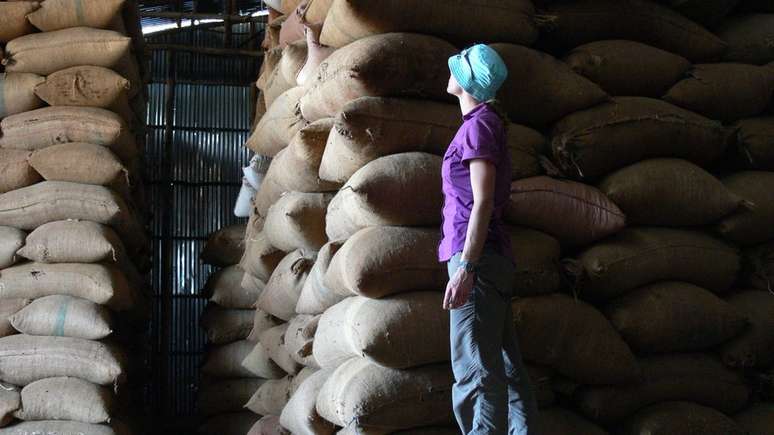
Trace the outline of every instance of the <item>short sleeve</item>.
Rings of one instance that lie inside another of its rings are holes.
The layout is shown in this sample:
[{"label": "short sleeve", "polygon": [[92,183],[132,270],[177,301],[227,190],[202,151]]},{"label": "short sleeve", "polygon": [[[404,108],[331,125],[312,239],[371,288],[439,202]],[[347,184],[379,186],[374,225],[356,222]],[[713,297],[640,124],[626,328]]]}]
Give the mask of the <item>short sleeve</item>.
[{"label": "short sleeve", "polygon": [[462,141],[461,145],[462,163],[468,166],[471,160],[482,159],[497,164],[500,159],[500,146],[499,142],[501,135],[496,131],[502,127],[491,121],[479,117],[471,122]]}]

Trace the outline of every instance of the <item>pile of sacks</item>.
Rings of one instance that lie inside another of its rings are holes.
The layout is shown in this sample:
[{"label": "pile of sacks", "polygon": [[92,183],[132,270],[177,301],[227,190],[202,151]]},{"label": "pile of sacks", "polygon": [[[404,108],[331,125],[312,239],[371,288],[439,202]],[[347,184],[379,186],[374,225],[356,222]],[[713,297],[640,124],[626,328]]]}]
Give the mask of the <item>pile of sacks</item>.
[{"label": "pile of sacks", "polygon": [[262,418],[250,433],[347,434],[457,434],[451,412],[448,314],[440,308],[447,272],[436,260],[441,214],[440,170],[443,153],[462,122],[457,103],[445,93],[448,77],[447,58],[472,42],[490,42],[509,67],[509,78],[497,96],[509,117],[508,142],[513,165],[511,201],[505,215],[516,261],[513,318],[540,406],[543,433],[766,434],[774,427],[774,404],[762,400],[748,374],[771,372],[774,361],[774,242],[774,118],[772,107],[774,50],[765,41],[774,38],[774,10],[763,1],[716,1],[576,0],[558,1],[500,0],[459,10],[459,2],[332,0],[271,2],[277,12],[267,34],[256,124],[246,147],[273,160],[254,198],[240,265],[248,276],[265,284],[256,304],[261,311],[285,322],[265,331],[260,338],[264,355],[288,375],[260,386]]},{"label": "pile of sacks", "polygon": [[48,0],[40,2],[24,1],[0,2],[0,39],[4,71],[0,77],[0,423],[0,434],[42,433],[104,435],[112,434],[147,433],[140,423],[142,386],[131,381],[143,379],[143,335],[148,322],[149,308],[144,274],[148,266],[149,243],[145,229],[146,219],[140,170],[142,127],[144,100],[139,60],[141,35],[135,4],[118,0]]}]

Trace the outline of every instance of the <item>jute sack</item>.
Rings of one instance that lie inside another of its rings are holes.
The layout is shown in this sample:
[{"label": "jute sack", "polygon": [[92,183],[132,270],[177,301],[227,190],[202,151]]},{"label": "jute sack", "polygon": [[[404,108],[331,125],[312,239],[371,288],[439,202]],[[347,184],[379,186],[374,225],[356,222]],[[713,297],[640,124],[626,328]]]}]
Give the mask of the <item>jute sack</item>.
[{"label": "jute sack", "polygon": [[328,139],[319,170],[322,179],[344,183],[359,169],[375,159],[387,155],[411,151],[421,151],[442,156],[461,124],[459,108],[454,105],[420,100],[372,97],[362,97],[345,104],[340,113],[336,115],[335,124]]},{"label": "jute sack", "polygon": [[303,435],[333,435],[335,430],[333,423],[327,421],[318,414],[316,410],[316,403],[317,397],[323,385],[332,374],[334,370],[322,370],[317,371],[307,378],[303,382],[289,399],[280,416],[280,423],[294,434]]},{"label": "jute sack", "polygon": [[199,258],[206,264],[222,267],[237,264],[244,253],[245,247],[244,239],[246,228],[245,224],[234,224],[222,228],[209,236],[204,248]]},{"label": "jute sack", "polygon": [[[281,25],[279,37],[279,47],[285,47],[299,41],[305,41],[305,33],[304,16],[308,1],[302,1],[295,9],[288,14],[287,18]],[[295,82],[295,78],[293,78],[293,82]]]},{"label": "jute sack", "polygon": [[281,426],[279,420],[279,416],[262,416],[250,429],[247,433],[247,435],[290,435],[289,431]]},{"label": "jute sack", "polygon": [[111,426],[70,421],[46,420],[48,421],[35,421],[21,422],[8,428],[0,429],[0,435],[39,434],[74,435],[124,435],[119,432],[114,430]]},{"label": "jute sack", "polygon": [[10,385],[3,385],[0,389],[0,427],[7,425],[14,419],[13,414],[21,405],[21,400],[20,393],[18,388]]},{"label": "jute sack", "polygon": [[332,241],[323,246],[319,251],[314,264],[310,270],[308,277],[305,281],[295,309],[296,313],[303,314],[322,314],[325,310],[343,300],[346,296],[338,294],[327,287],[324,282],[324,279],[332,259],[344,243],[343,241]]},{"label": "jute sack", "polygon": [[[362,228],[379,225],[430,226],[440,224],[440,210],[443,204],[440,179],[442,159],[434,155],[416,152],[391,155],[379,158],[359,169],[342,188],[331,203],[326,218],[326,232],[330,240],[346,239]],[[338,207],[334,207],[334,201]]]},{"label": "jute sack", "polygon": [[637,412],[624,423],[621,435],[636,435],[644,433],[651,433],[655,435],[678,435],[692,432],[707,435],[745,435],[749,433],[727,416],[711,408],[688,402],[666,402],[650,406]]},{"label": "jute sack", "polygon": [[309,367],[320,367],[315,359],[313,353],[313,344],[321,315],[308,315],[300,314],[291,319],[287,325],[283,343],[286,350],[292,359],[302,366]]},{"label": "jute sack", "polygon": [[770,403],[757,403],[752,405],[747,409],[737,414],[733,417],[737,424],[746,430],[751,434],[765,434],[770,431],[774,424],[774,406]]},{"label": "jute sack", "polygon": [[262,333],[259,340],[271,359],[273,361],[288,374],[295,375],[301,369],[301,365],[292,358],[289,351],[285,346],[285,337],[289,324],[284,323],[267,330]]},{"label": "jute sack", "polygon": [[25,246],[18,250],[19,256],[41,263],[83,263],[116,262],[120,256],[126,255],[123,243],[116,233],[109,227],[94,222],[86,221],[65,220],[49,222],[38,227],[27,236]]},{"label": "jute sack", "polygon": [[26,263],[5,269],[0,272],[0,298],[38,298],[56,294],[73,296],[88,300],[101,305],[106,305],[117,311],[124,311],[132,308],[135,302],[135,290],[131,288],[125,276],[116,267],[96,264],[64,263],[60,264]]},{"label": "jute sack", "polygon": [[210,301],[224,308],[241,309],[249,309],[254,307],[256,301],[260,295],[260,292],[249,291],[252,289],[244,289],[241,284],[245,272],[238,265],[234,265],[219,270],[210,276],[205,286],[205,294],[209,296]]},{"label": "jute sack", "polygon": [[307,60],[307,56],[308,52],[306,40],[304,39],[287,45],[283,51],[283,55],[279,64],[279,70],[286,82],[287,82],[293,86],[297,86],[301,85],[297,81],[298,74],[299,74]]},{"label": "jute sack", "polygon": [[520,297],[551,293],[557,291],[560,287],[562,279],[559,268],[559,261],[561,253],[560,243],[553,237],[542,232],[523,227],[507,226],[506,230],[510,238],[511,243],[512,255],[516,262],[513,294]]},{"label": "jute sack", "polygon": [[729,62],[735,62],[760,65],[774,61],[774,46],[770,43],[774,35],[774,14],[740,14],[723,22],[717,30],[717,35],[728,43],[728,49],[725,53],[723,60]]},{"label": "jute sack", "polygon": [[297,112],[298,101],[306,91],[303,87],[295,87],[281,94],[268,108],[266,113],[261,119],[245,144],[246,147],[255,152],[266,156],[273,157],[282,149],[288,145],[295,134],[302,128],[307,125],[307,121]]},{"label": "jute sack", "polygon": [[119,115],[102,108],[58,106],[60,107],[48,107],[7,117],[0,122],[2,133],[0,137],[0,147],[35,150],[62,143],[81,142],[109,147],[125,162],[136,156],[137,148],[124,122]]},{"label": "jute sack", "polygon": [[209,303],[202,313],[200,320],[200,325],[205,331],[209,343],[216,344],[224,344],[244,339],[246,339],[252,329],[255,315],[254,310],[246,309],[231,309],[225,308]]},{"label": "jute sack", "polygon": [[332,4],[334,0],[309,0],[307,9],[306,10],[306,20],[310,23],[315,24],[319,23],[323,23],[326,18]]},{"label": "jute sack", "polygon": [[616,386],[586,386],[581,388],[574,397],[582,411],[590,418],[605,424],[610,424],[621,420],[647,405],[671,400],[688,400],[715,408],[726,413],[733,413],[744,407],[749,397],[750,391],[742,375],[727,368],[715,356],[700,353],[670,354],[641,359],[639,363],[642,368],[642,379],[635,384]]},{"label": "jute sack", "polygon": [[263,93],[264,100],[267,107],[271,107],[274,103],[281,95],[294,87],[294,82],[288,81],[283,74],[279,64],[271,74],[267,80],[265,89]]},{"label": "jute sack", "polygon": [[312,121],[336,115],[346,103],[363,96],[402,96],[445,101],[450,99],[445,91],[449,74],[446,60],[457,51],[452,45],[435,37],[413,34],[390,33],[363,38],[337,50],[321,63],[317,70],[315,79],[309,84],[307,92],[300,100],[300,108],[304,119]]},{"label": "jute sack", "polygon": [[763,117],[752,118],[739,121],[735,126],[738,127],[737,140],[740,152],[749,166],[756,169],[767,170],[774,170],[774,116],[767,116]]},{"label": "jute sack", "polygon": [[[308,86],[315,77],[316,71],[320,64],[334,52],[335,48],[322,45],[319,40],[322,23],[319,24],[309,24],[304,27],[306,35],[307,51],[306,61],[296,77],[296,83],[300,86]],[[313,9],[315,3],[319,3],[319,1],[311,0],[309,9]],[[309,14],[307,12],[307,20]],[[322,0],[325,1],[332,1],[330,0]]]},{"label": "jute sack", "polygon": [[282,259],[285,257],[286,253],[281,251],[270,244],[264,233],[261,231],[245,240],[245,253],[240,261],[239,266],[247,273],[254,276],[262,281],[268,281],[272,273]]},{"label": "jute sack", "polygon": [[125,78],[113,71],[104,67],[88,66],[76,66],[56,72],[46,77],[44,81],[36,86],[35,93],[42,100],[52,106],[83,106],[109,108],[116,104],[120,97],[126,97],[131,83]]},{"label": "jute sack", "polygon": [[613,300],[603,308],[603,312],[630,347],[639,354],[683,352],[707,350],[736,336],[746,328],[748,323],[743,312],[705,289],[686,283],[675,281],[663,281],[642,287]]},{"label": "jute sack", "polygon": [[25,243],[26,234],[22,231],[12,227],[0,226],[0,270],[11,266],[16,263],[19,259],[17,252]]},{"label": "jute sack", "polygon": [[275,326],[279,325],[281,321],[259,309],[255,309],[252,328],[246,340],[256,343],[258,342],[261,334],[265,331]]},{"label": "jute sack", "polygon": [[29,159],[31,167],[49,181],[64,181],[76,183],[101,185],[106,186],[117,186],[116,191],[129,190],[129,172],[126,168],[111,150],[102,146],[86,143],[65,143],[47,147],[33,152]]},{"label": "jute sack", "polygon": [[6,149],[0,148],[0,194],[32,185],[43,179],[30,165],[28,160],[32,152],[26,150]]},{"label": "jute sack", "polygon": [[607,299],[623,294],[628,291],[661,280],[672,280],[688,282],[717,293],[725,291],[733,284],[740,269],[740,257],[738,249],[722,241],[702,233],[675,229],[652,227],[626,228],[616,235],[593,246],[580,253],[577,259],[567,261],[569,271],[579,276],[578,290],[585,299]]},{"label": "jute sack", "polygon": [[11,324],[9,320],[11,316],[12,316],[29,304],[32,300],[23,298],[10,298],[6,299],[0,299],[0,338],[18,333]]},{"label": "jute sack", "polygon": [[724,344],[721,349],[721,356],[724,363],[731,367],[765,367],[774,361],[774,299],[770,293],[756,290],[748,290],[731,295],[728,299],[729,304],[748,319],[749,327],[740,334]]},{"label": "jute sack", "polygon": [[268,25],[265,31],[265,39],[263,45],[268,51],[275,48],[282,48],[279,44],[279,37],[281,29],[281,25],[287,20],[288,16],[283,14],[284,15],[279,16],[271,22]]},{"label": "jute sack", "polygon": [[336,435],[416,435],[456,435],[459,433],[459,429],[453,426],[429,426],[417,427],[409,429],[395,431],[381,428],[367,427],[359,426],[354,422],[338,431],[337,430]]},{"label": "jute sack", "polygon": [[353,357],[363,357],[383,367],[402,369],[446,361],[450,359],[449,340],[449,321],[448,312],[442,309],[443,295],[439,292],[413,292],[376,299],[357,296],[349,298],[330,308],[322,315],[314,339],[314,358],[322,368],[335,368]]},{"label": "jute sack", "polygon": [[591,42],[574,48],[563,59],[573,71],[586,77],[598,85],[610,95],[619,96],[641,96],[659,98],[670,88],[681,79],[691,66],[690,62],[683,57],[639,42],[616,39]]},{"label": "jute sack", "polygon": [[319,370],[319,368],[315,367],[303,367],[297,374],[292,377],[290,388],[289,390],[292,395],[306,379]]},{"label": "jute sack", "polygon": [[286,376],[280,379],[274,379],[265,381],[253,395],[245,405],[245,408],[259,415],[271,415],[276,416],[280,415],[285,405],[290,398],[290,390],[291,376]]},{"label": "jute sack", "polygon": [[505,209],[505,220],[511,224],[534,228],[553,235],[563,242],[574,245],[584,245],[614,234],[623,229],[626,223],[626,217],[622,211],[600,191],[592,186],[569,180],[556,179],[545,176],[540,176],[514,181],[511,185],[510,200]]},{"label": "jute sack", "polygon": [[304,283],[314,262],[315,254],[300,250],[296,250],[285,256],[273,272],[258,300],[257,307],[266,312],[286,321],[290,320],[295,314],[295,308]]},{"label": "jute sack", "polygon": [[749,249],[744,252],[744,257],[743,282],[753,288],[770,291],[774,290],[774,241],[772,241]]},{"label": "jute sack", "polygon": [[569,66],[547,54],[519,45],[497,43],[490,45],[502,58],[508,68],[508,78],[498,92],[498,96],[507,111],[511,121],[535,128],[542,128],[571,113],[587,108],[610,99],[606,93],[598,86],[586,78],[572,71]]},{"label": "jute sack", "polygon": [[540,364],[549,366],[566,376],[583,384],[611,384],[631,382],[639,377],[640,369],[634,356],[629,348],[605,317],[591,305],[562,294],[556,294],[519,299],[515,299],[512,304],[514,324],[519,338],[519,342],[525,359]]},{"label": "jute sack", "polygon": [[120,13],[125,0],[46,0],[41,3],[41,7],[27,17],[32,24],[43,32],[47,32],[74,27],[106,28],[112,22],[114,17]]},{"label": "jute sack", "polygon": [[244,406],[256,391],[265,381],[257,378],[243,378],[241,379],[229,379],[225,380],[217,379],[205,382],[198,388],[196,408],[198,413],[207,416],[222,414],[230,412],[238,412],[243,410]]},{"label": "jute sack", "polygon": [[581,433],[585,435],[609,435],[606,431],[580,416],[569,410],[559,407],[553,407],[545,409],[541,409],[538,417],[541,434],[548,435],[564,435],[574,433]]},{"label": "jute sack", "polygon": [[36,31],[26,18],[27,15],[40,7],[39,1],[7,1],[5,2],[0,2],[0,43],[7,43],[12,40]]},{"label": "jute sack", "polygon": [[706,27],[712,28],[732,11],[738,4],[740,0],[668,0],[666,4],[671,4],[672,8],[676,10],[681,14]]},{"label": "jute sack", "polygon": [[246,434],[250,429],[261,417],[247,410],[242,412],[229,413],[216,415],[208,419],[198,427],[196,431],[197,435],[212,435],[235,434]]},{"label": "jute sack", "polygon": [[674,85],[662,98],[668,102],[711,118],[729,122],[760,114],[769,106],[774,88],[774,75],[767,68],[739,63],[695,64],[686,77]]},{"label": "jute sack", "polygon": [[591,178],[598,177],[625,166],[648,158],[661,157],[682,158],[702,166],[710,163],[719,157],[728,145],[732,130],[717,122],[659,100],[641,97],[616,97],[610,102],[569,115],[554,125],[551,133],[553,154],[562,169],[571,175]]},{"label": "jute sack", "polygon": [[543,12],[547,17],[547,23],[542,30],[543,43],[553,49],[570,49],[589,42],[611,39],[638,41],[682,56],[693,62],[707,61],[719,58],[726,48],[726,44],[719,38],[676,12],[654,2],[639,0],[582,0],[573,2],[552,2]]},{"label": "jute sack", "polygon": [[261,66],[260,74],[256,82],[256,87],[261,90],[265,91],[269,79],[277,67],[282,58],[283,50],[282,48],[274,48],[276,49],[267,50],[264,56],[264,60]]},{"label": "jute sack", "polygon": [[[46,78],[30,73],[8,73],[0,75],[0,95],[2,95],[2,99],[0,99],[0,119],[15,114],[36,109],[43,106],[43,102],[36,95],[35,90],[38,85],[45,82]],[[4,5],[9,3],[0,3],[0,8]]]},{"label": "jute sack", "polygon": [[378,298],[397,293],[412,291],[444,290],[448,278],[446,271],[439,264],[437,258],[437,248],[440,238],[439,232],[434,229],[429,229],[402,227],[369,227],[360,231],[346,241],[339,251],[334,255],[324,279],[324,285],[336,293],[347,296],[358,295],[373,298]]},{"label": "jute sack", "polygon": [[10,317],[9,321],[17,331],[29,335],[70,337],[91,340],[100,340],[112,334],[112,316],[109,310],[103,306],[87,300],[64,295],[50,295],[35,300]]},{"label": "jute sack", "polygon": [[87,423],[103,423],[109,421],[113,410],[113,394],[109,389],[77,378],[67,377],[54,377],[40,380],[29,384],[22,389],[21,394],[22,407],[13,414],[16,418],[29,421],[42,420],[69,420]]},{"label": "jute sack", "polygon": [[113,31],[96,29],[85,27],[77,27],[44,33],[30,34],[13,40],[6,45],[6,57],[3,61],[7,72],[25,72],[46,75],[74,66],[83,65],[100,66],[108,68],[116,64],[130,49],[131,39]]},{"label": "jute sack", "polygon": [[265,282],[247,273],[245,273],[240,284],[240,285],[245,292],[251,293],[258,294],[264,290],[265,286]]},{"label": "jute sack", "polygon": [[204,363],[201,369],[202,373],[217,378],[246,378],[263,377],[255,374],[242,366],[242,362],[253,349],[255,344],[246,340],[240,340],[235,342],[210,348],[205,357]]},{"label": "jute sack", "polygon": [[742,0],[739,6],[739,12],[743,12],[774,13],[774,4],[772,4],[767,0]]},{"label": "jute sack", "polygon": [[611,200],[623,210],[630,225],[693,226],[710,224],[717,221],[743,206],[748,207],[752,205],[733,193],[707,171],[685,160],[680,159],[659,158],[642,161],[626,167],[608,175],[598,185],[599,189]]},{"label": "jute sack", "polygon": [[394,430],[429,425],[451,423],[453,419],[452,410],[450,406],[453,377],[447,364],[432,365],[408,370],[399,370],[382,367],[366,359],[354,358],[339,366],[323,385],[317,397],[316,408],[319,415],[328,421],[343,427],[354,421],[358,422],[360,426]]},{"label": "jute sack", "polygon": [[272,360],[263,343],[250,343],[250,347],[247,353],[238,357],[236,363],[240,365],[240,370],[249,373],[247,376],[259,377],[266,379],[279,379],[285,376],[286,372],[282,369]]},{"label": "jute sack", "polygon": [[749,245],[762,243],[774,238],[774,191],[770,188],[774,182],[774,172],[756,171],[744,171],[726,177],[721,180],[731,192],[753,203],[754,207],[741,209],[721,221],[718,225],[717,229],[724,238],[740,244]]},{"label": "jute sack", "polygon": [[0,339],[0,379],[13,384],[23,386],[41,379],[66,376],[79,378],[100,385],[113,385],[123,380],[125,357],[117,348],[100,342],[67,337],[51,337],[17,334]]},{"label": "jute sack", "polygon": [[328,241],[325,232],[325,218],[328,205],[334,194],[317,193],[287,192],[269,208],[266,219],[264,231],[270,242],[279,249],[289,252],[298,249],[317,251]]},{"label": "jute sack", "polygon": [[373,35],[394,32],[423,33],[436,36],[455,43],[463,44],[475,42],[510,42],[522,45],[530,45],[538,39],[538,33],[533,16],[535,12],[531,1],[517,0],[473,1],[462,4],[454,1],[427,2],[422,0],[390,0],[374,4],[364,0],[334,0],[324,23],[321,39],[323,44],[338,47],[342,47],[356,40]]}]

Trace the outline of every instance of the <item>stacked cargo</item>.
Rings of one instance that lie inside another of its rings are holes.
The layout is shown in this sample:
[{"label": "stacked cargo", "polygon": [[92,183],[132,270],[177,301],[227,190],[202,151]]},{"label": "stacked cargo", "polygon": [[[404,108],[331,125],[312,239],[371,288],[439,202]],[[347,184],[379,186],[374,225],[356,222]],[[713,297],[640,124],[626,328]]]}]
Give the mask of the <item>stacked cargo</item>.
[{"label": "stacked cargo", "polygon": [[149,262],[141,175],[142,109],[145,104],[138,57],[141,38],[134,3],[120,1],[49,0],[41,2],[0,2],[0,43],[4,45],[4,72],[0,80],[0,247],[0,376],[2,404],[0,411],[0,433],[64,433],[101,434],[144,432],[136,425],[143,410],[138,406],[140,389],[131,382],[142,378],[143,335],[149,318],[144,273]]}]

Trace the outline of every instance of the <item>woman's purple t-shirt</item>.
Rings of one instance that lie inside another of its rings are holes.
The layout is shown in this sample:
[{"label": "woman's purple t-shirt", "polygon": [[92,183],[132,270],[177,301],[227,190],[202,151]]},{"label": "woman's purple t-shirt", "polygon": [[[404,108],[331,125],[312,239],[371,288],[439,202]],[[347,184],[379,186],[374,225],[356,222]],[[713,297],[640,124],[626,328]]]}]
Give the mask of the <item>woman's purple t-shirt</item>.
[{"label": "woman's purple t-shirt", "polygon": [[513,261],[509,237],[503,226],[502,218],[504,209],[509,199],[511,176],[511,164],[502,120],[488,104],[482,103],[462,117],[464,121],[445,153],[442,168],[442,187],[444,198],[442,231],[443,235],[438,252],[440,261],[447,261],[464,248],[470,217],[474,201],[470,178],[469,161],[476,159],[483,159],[492,162],[496,168],[496,174],[493,215],[490,222],[486,241],[500,253]]}]

